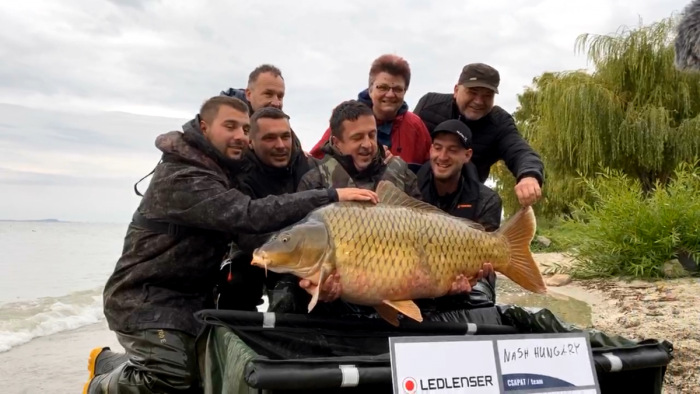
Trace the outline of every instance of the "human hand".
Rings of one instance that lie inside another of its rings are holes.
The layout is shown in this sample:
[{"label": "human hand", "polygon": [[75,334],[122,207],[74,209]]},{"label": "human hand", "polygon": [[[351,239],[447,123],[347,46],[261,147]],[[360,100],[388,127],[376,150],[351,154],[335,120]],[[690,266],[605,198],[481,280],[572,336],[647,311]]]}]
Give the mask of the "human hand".
[{"label": "human hand", "polygon": [[385,164],[389,162],[390,159],[394,157],[394,156],[386,145],[384,145],[385,158],[384,161]]},{"label": "human hand", "polygon": [[541,198],[541,191],[539,183],[537,179],[533,177],[522,177],[515,187],[515,192],[521,206],[525,207],[530,206]]},{"label": "human hand", "polygon": [[[330,275],[324,282],[319,293],[319,300],[326,302],[330,302],[334,301],[340,297],[342,288],[341,287],[339,274],[335,273]],[[309,294],[313,295],[318,285],[313,283],[310,279],[300,279],[299,286],[306,290]]]},{"label": "human hand", "polygon": [[468,293],[472,291],[473,286],[475,286],[478,281],[485,277],[487,277],[494,271],[493,267],[491,263],[484,263],[481,270],[473,277],[469,280],[463,275],[458,275],[456,279],[453,283],[451,288],[447,294],[452,295],[462,293]]},{"label": "human hand", "polygon": [[356,188],[341,188],[337,190],[339,201],[367,201],[371,202],[375,204],[379,202],[379,197],[374,191]]}]

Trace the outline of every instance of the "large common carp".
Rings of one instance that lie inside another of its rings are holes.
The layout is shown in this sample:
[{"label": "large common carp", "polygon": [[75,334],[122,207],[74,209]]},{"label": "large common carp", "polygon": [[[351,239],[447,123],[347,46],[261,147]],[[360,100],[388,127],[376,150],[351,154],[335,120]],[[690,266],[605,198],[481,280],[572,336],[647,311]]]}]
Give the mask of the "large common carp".
[{"label": "large common carp", "polygon": [[[495,271],[502,273],[527,290],[539,293],[546,293],[546,286],[529,248],[536,226],[535,216],[531,208],[522,209],[494,233],[485,232],[480,225],[468,220],[452,216],[433,206],[410,197],[388,181],[381,181],[377,188],[379,204],[348,202],[336,203],[315,210],[301,221],[277,233],[253,253],[252,264],[279,273],[290,273],[318,284],[335,271],[340,275],[341,299],[354,304],[373,306],[382,317],[394,325],[398,325],[398,312],[418,321],[422,321],[421,312],[412,299],[441,297],[447,294],[458,275],[474,277],[486,262],[491,262]],[[318,286],[309,305],[309,313],[318,301]]]}]

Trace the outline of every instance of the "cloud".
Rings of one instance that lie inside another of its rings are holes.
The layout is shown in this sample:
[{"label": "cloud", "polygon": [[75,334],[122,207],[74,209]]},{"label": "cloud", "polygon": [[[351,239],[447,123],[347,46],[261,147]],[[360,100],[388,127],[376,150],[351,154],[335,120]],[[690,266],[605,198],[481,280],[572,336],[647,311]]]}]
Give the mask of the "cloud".
[{"label": "cloud", "polygon": [[366,86],[369,63],[381,53],[396,53],[406,58],[412,66],[412,82],[406,98],[411,109],[426,91],[450,92],[464,63],[481,61],[499,68],[503,82],[496,102],[511,112],[517,107],[517,94],[542,72],[588,67],[584,56],[574,54],[574,41],[580,33],[608,34],[624,24],[636,25],[640,16],[648,23],[682,10],[688,0],[641,0],[637,2],[594,0],[555,1],[495,0],[487,2],[397,0],[337,2],[318,0],[300,2],[208,1],[77,0],[70,2],[39,0],[28,2],[4,2],[0,7],[0,100],[13,106],[0,106],[0,167],[28,179],[44,174],[59,176],[67,194],[77,178],[92,179],[97,173],[116,179],[125,179],[149,172],[158,155],[152,143],[156,135],[176,128],[193,115],[204,100],[230,87],[243,87],[251,70],[261,63],[273,63],[282,69],[287,85],[285,108],[306,149],[311,148],[326,127],[331,110],[338,102],[355,97]]}]

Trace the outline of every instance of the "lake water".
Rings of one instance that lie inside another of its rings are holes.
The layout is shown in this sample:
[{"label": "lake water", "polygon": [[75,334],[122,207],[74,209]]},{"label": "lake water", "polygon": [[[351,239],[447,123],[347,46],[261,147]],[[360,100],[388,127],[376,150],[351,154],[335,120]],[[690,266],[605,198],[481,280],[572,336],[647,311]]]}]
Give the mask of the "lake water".
[{"label": "lake water", "polygon": [[[103,224],[51,222],[0,222],[0,353],[36,338],[103,321],[102,302],[102,289],[120,255],[127,224]],[[528,293],[505,278],[498,285],[498,303],[512,303],[524,306],[547,307],[567,321],[584,326],[590,322],[590,307],[585,303],[572,299],[560,299]],[[268,304],[263,304],[258,309],[265,310]]]}]

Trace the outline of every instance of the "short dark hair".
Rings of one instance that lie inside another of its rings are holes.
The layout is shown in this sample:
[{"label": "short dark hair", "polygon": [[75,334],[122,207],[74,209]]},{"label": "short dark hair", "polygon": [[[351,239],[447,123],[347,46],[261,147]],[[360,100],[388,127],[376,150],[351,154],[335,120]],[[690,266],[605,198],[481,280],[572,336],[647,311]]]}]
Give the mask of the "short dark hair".
[{"label": "short dark hair", "polygon": [[222,105],[228,106],[247,114],[249,113],[249,107],[245,102],[237,98],[228,96],[214,96],[204,102],[200,108],[199,117],[208,123],[211,123],[218,113],[219,109]]},{"label": "short dark hair", "polygon": [[331,135],[342,140],[343,130],[343,122],[347,120],[350,121],[355,121],[361,116],[374,116],[372,109],[368,105],[356,100],[349,100],[341,103],[333,109],[330,119],[330,123]]},{"label": "short dark hair", "polygon": [[249,89],[251,85],[256,82],[260,75],[264,73],[270,73],[277,77],[278,76],[284,80],[281,70],[275,66],[270,64],[264,64],[257,67],[249,74],[248,83]]},{"label": "short dark hair", "polygon": [[285,113],[280,109],[273,107],[262,107],[255,111],[251,117],[250,121],[251,123],[250,127],[249,134],[252,138],[259,131],[258,120],[263,118],[270,119],[285,119],[289,120],[291,118]]},{"label": "short dark hair", "polygon": [[409,64],[405,59],[397,55],[389,54],[385,54],[374,60],[370,68],[369,77],[369,86],[373,83],[377,75],[382,72],[385,72],[394,76],[398,76],[403,78],[406,84],[405,89],[409,87],[411,76],[411,72]]}]

